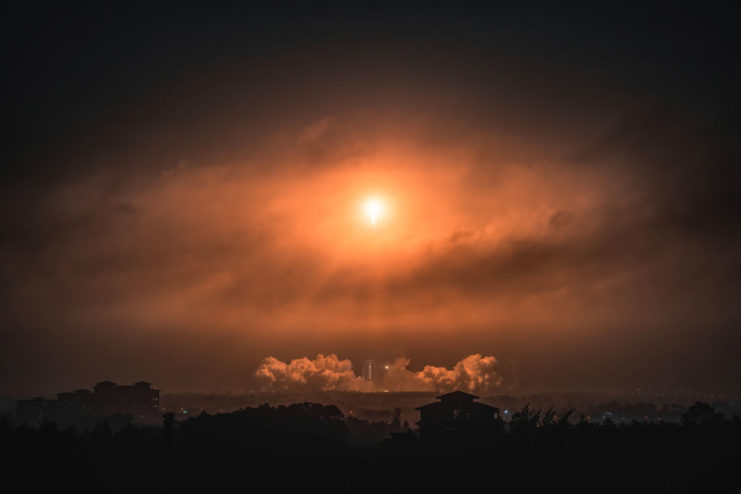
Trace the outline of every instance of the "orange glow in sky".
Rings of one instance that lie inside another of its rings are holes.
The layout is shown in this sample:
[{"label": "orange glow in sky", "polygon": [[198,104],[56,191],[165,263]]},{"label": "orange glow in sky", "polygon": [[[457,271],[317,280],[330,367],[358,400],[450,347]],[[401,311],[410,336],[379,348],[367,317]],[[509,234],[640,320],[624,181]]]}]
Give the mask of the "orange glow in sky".
[{"label": "orange glow in sky", "polygon": [[378,221],[382,215],[384,211],[384,204],[380,199],[376,198],[370,198],[365,201],[364,205],[364,209],[370,221],[374,229]]}]

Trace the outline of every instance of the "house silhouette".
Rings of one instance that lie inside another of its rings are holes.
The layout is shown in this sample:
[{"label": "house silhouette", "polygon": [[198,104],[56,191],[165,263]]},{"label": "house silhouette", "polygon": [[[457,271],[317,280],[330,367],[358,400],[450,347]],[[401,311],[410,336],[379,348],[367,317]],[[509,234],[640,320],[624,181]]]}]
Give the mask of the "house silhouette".
[{"label": "house silhouette", "polygon": [[455,391],[450,393],[435,397],[439,401],[415,408],[420,411],[420,420],[418,424],[421,437],[429,437],[447,433],[483,432],[492,429],[499,421],[499,409],[476,401],[480,397],[461,391]]}]

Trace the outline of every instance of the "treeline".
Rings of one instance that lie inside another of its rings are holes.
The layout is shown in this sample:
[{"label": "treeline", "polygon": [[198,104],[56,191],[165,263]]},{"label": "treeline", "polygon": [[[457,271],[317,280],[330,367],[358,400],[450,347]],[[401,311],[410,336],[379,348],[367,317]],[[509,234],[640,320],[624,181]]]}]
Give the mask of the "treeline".
[{"label": "treeline", "polygon": [[4,484],[21,486],[13,492],[91,492],[100,493],[253,492],[264,486],[274,492],[308,491],[364,493],[393,492],[463,492],[475,489],[487,492],[635,493],[721,492],[738,493],[741,486],[741,420],[725,418],[706,404],[698,403],[683,414],[681,423],[617,422],[607,419],[597,424],[572,414],[532,410],[527,406],[512,414],[511,420],[481,434],[449,430],[425,438],[404,427],[396,414],[393,422],[370,422],[344,416],[338,407],[309,403],[284,406],[263,405],[226,414],[205,414],[177,422],[173,414],[164,415],[162,426],[127,425],[114,432],[106,421],[89,430],[61,429],[49,421],[37,427],[0,423],[0,446]]}]

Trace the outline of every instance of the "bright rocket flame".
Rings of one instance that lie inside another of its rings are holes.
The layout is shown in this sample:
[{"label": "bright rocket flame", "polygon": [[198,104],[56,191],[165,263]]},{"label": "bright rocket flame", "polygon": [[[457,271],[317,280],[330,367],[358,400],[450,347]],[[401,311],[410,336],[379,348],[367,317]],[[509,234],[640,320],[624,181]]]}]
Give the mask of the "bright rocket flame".
[{"label": "bright rocket flame", "polygon": [[376,199],[370,199],[365,202],[364,207],[365,211],[369,218],[374,229],[380,216],[383,211],[383,204],[380,200]]}]

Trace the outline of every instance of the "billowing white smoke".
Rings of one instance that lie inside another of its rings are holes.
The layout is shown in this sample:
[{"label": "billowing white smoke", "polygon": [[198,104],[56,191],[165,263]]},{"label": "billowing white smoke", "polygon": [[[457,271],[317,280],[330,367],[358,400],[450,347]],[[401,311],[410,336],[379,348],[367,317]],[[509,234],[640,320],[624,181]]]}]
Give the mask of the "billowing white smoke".
[{"label": "billowing white smoke", "polygon": [[278,390],[292,390],[304,388],[322,390],[345,390],[362,391],[365,387],[370,388],[370,383],[364,380],[353,372],[352,363],[349,359],[340,360],[335,354],[324,355],[319,353],[313,360],[306,357],[294,359],[287,363],[279,360],[271,356],[263,359],[255,374],[268,388]]},{"label": "billowing white smoke", "polygon": [[257,377],[267,389],[287,391],[300,389],[352,391],[438,391],[445,392],[457,389],[473,392],[486,392],[499,385],[501,380],[496,371],[496,357],[471,354],[458,362],[452,369],[428,365],[418,372],[410,371],[408,367],[410,362],[409,358],[398,358],[384,369],[382,380],[366,381],[354,373],[350,359],[341,360],[334,354],[325,355],[320,354],[314,359],[304,357],[285,362],[272,357],[265,357],[255,373]]},{"label": "billowing white smoke", "polygon": [[479,354],[474,354],[466,357],[455,365],[453,369],[448,369],[444,367],[426,366],[417,375],[419,379],[431,385],[436,389],[449,391],[455,389],[471,391],[484,391],[500,384],[501,380],[496,371],[496,359],[492,356],[483,357]]}]

